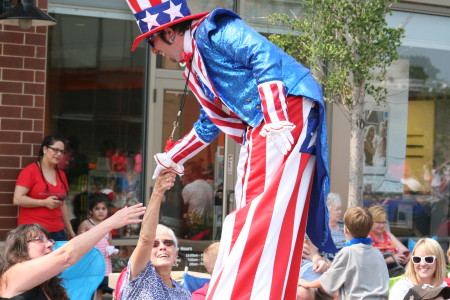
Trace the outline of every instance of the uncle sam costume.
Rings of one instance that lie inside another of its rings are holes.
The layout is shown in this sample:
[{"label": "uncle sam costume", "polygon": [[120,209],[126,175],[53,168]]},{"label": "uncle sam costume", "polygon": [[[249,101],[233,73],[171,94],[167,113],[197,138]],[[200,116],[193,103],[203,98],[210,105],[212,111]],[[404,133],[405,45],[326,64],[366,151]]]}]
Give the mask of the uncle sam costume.
[{"label": "uncle sam costume", "polygon": [[203,149],[222,131],[242,145],[238,166],[238,178],[235,190],[237,209],[225,218],[219,253],[206,299],[295,299],[305,230],[315,245],[326,252],[336,252],[328,227],[328,214],[325,203],[329,187],[325,110],[320,87],[305,68],[284,52],[252,29],[233,12],[223,9],[217,9],[210,13],[191,15],[185,0],[158,1],[138,0],[127,0],[142,32],[133,45],[132,51],[141,40],[158,31],[185,20],[192,20],[191,28],[184,35],[184,53],[187,66],[184,74],[201,107],[199,118],[190,132],[165,152],[155,156],[159,168],[171,168],[179,174],[183,172],[183,163]]}]

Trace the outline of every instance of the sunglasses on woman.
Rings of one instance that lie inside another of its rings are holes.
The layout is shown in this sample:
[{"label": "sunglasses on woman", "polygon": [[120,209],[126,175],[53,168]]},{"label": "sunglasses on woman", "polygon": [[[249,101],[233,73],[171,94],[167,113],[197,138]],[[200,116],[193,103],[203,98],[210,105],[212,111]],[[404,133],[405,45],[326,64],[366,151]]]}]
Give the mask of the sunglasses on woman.
[{"label": "sunglasses on woman", "polygon": [[175,242],[172,240],[166,240],[158,241],[160,240],[155,240],[153,246],[153,248],[155,248],[159,246],[161,241],[166,247],[171,247],[175,245]]},{"label": "sunglasses on woman", "polygon": [[436,258],[435,256],[423,256],[425,257],[417,256],[412,256],[412,258],[411,259],[414,264],[419,264],[423,261],[427,264],[433,264],[435,262]]}]

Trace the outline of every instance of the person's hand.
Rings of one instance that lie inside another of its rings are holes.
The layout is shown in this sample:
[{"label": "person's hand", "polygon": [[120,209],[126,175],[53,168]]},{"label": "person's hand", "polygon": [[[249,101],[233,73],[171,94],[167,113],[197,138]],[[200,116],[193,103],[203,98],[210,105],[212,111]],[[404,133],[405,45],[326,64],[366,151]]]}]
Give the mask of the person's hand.
[{"label": "person's hand", "polygon": [[142,220],[137,218],[144,214],[146,209],[141,202],[137,204],[129,207],[126,206],[118,211],[113,215],[102,222],[109,222],[114,229],[117,229],[126,225],[131,224],[136,224],[142,222]]},{"label": "person's hand", "polygon": [[154,172],[152,179],[156,179],[161,171],[165,169],[170,169],[174,172],[179,175],[182,175],[184,171],[184,167],[181,165],[179,165],[174,162],[170,159],[166,153],[159,153],[154,156],[157,166]]},{"label": "person's hand", "polygon": [[309,260],[313,260],[311,258],[311,254],[309,245],[306,243],[304,243],[303,246],[302,253],[302,257]]},{"label": "person's hand", "polygon": [[60,200],[55,196],[51,196],[46,199],[45,200],[45,204],[44,206],[51,210],[60,207],[62,205],[62,201]]},{"label": "person's hand", "polygon": [[76,233],[72,230],[74,229],[68,229],[67,231],[66,229],[66,234],[67,240],[70,240],[76,236]]},{"label": "person's hand", "polygon": [[305,288],[309,288],[309,282],[301,278],[299,278],[298,281],[298,286],[304,287]]},{"label": "person's hand", "polygon": [[171,170],[167,169],[163,169],[158,176],[155,183],[154,190],[156,192],[163,193],[167,190],[173,187],[174,183],[176,179],[176,174]]},{"label": "person's hand", "polygon": [[269,143],[273,145],[278,151],[284,155],[286,155],[291,149],[294,141],[293,137],[291,133],[287,128],[286,130],[278,132],[274,132],[269,135],[267,139]]},{"label": "person's hand", "polygon": [[404,264],[403,265],[407,263],[407,261],[406,256],[402,253],[398,253],[394,255],[394,256],[398,263],[399,262],[400,264]]},{"label": "person's hand", "polygon": [[406,259],[405,265],[411,258],[411,254],[409,250],[405,250],[403,253],[404,257],[405,255],[405,261]]},{"label": "person's hand", "polygon": [[261,136],[266,137],[269,144],[270,144],[274,147],[284,155],[285,155],[291,150],[294,139],[291,132],[295,127],[295,125],[291,123],[286,121],[275,123],[265,124],[260,132]]},{"label": "person's hand", "polygon": [[110,246],[107,246],[105,250],[108,258],[109,257],[119,254],[117,253],[119,253],[119,249],[116,248],[112,245],[108,245]]},{"label": "person's hand", "polygon": [[328,271],[329,266],[328,262],[323,258],[319,258],[314,262],[313,269],[312,267],[313,272],[318,273],[324,273],[327,269]]}]

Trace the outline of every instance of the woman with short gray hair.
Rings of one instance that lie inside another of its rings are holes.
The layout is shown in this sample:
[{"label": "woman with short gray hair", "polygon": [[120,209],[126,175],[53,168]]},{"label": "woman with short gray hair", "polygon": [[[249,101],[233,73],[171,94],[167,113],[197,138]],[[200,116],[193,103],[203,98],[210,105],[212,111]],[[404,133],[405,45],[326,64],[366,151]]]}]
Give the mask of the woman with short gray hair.
[{"label": "woman with short gray hair", "polygon": [[[337,193],[330,192],[327,197],[327,201],[326,202],[329,213],[329,226],[331,231],[331,235],[336,247],[338,251],[343,247],[346,242],[346,238],[344,232],[344,226],[341,220],[342,214],[342,200],[339,194]],[[324,253],[320,253],[325,257],[332,261],[337,253]]]},{"label": "woman with short gray hair", "polygon": [[171,271],[178,255],[177,240],[173,231],[167,227],[158,223],[161,203],[163,199],[165,191],[171,188],[174,184],[176,175],[171,169],[161,170],[161,172],[157,179],[144,216],[137,245],[130,258],[127,269],[121,300],[132,300],[136,299],[147,300],[190,300],[191,296],[189,292],[178,283],[171,278]]}]

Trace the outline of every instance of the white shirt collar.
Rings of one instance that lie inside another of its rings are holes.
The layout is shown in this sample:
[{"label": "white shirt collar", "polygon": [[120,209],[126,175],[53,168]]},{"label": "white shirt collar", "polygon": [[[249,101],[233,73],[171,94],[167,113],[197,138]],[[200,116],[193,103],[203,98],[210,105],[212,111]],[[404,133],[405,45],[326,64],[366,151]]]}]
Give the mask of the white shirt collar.
[{"label": "white shirt collar", "polygon": [[187,53],[187,54],[192,52],[192,42],[191,29],[189,28],[185,31],[184,38],[184,52]]}]

